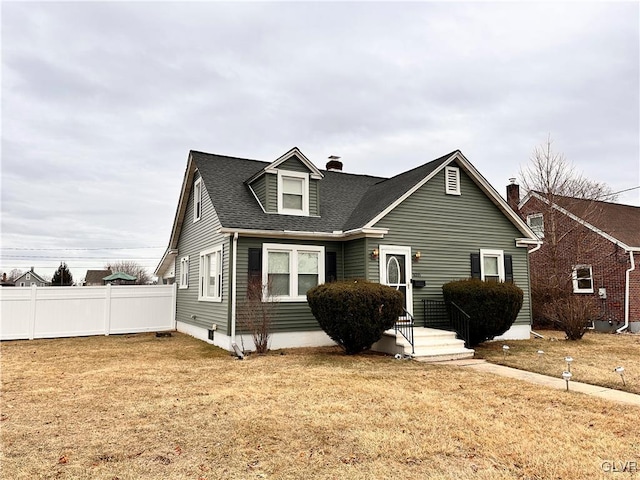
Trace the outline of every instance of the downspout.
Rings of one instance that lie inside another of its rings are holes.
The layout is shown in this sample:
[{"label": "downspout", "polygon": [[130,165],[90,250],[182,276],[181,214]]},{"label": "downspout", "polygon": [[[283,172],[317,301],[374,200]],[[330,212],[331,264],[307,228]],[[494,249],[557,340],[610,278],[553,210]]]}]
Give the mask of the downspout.
[{"label": "downspout", "polygon": [[232,271],[233,284],[231,290],[231,333],[230,331],[231,346],[235,354],[239,359],[243,359],[245,357],[236,342],[236,307],[237,267],[237,248],[238,232],[234,232],[233,240]]},{"label": "downspout", "polygon": [[629,324],[630,306],[630,273],[635,270],[634,251],[629,249],[630,260],[631,264],[630,269],[626,270],[625,301],[625,322],[623,326],[616,330],[616,333],[621,333],[628,328]]},{"label": "downspout", "polygon": [[[528,251],[528,255],[529,254],[533,253],[540,249],[543,243],[542,241],[538,241],[540,242],[532,249]],[[532,330],[531,329],[531,334],[535,336],[536,338],[540,338],[544,339],[545,337],[542,335]]]}]

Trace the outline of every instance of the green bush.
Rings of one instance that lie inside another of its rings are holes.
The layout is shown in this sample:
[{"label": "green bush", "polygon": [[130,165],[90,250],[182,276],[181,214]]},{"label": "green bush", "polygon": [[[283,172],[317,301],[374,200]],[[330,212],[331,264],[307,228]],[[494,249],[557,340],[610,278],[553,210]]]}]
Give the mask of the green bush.
[{"label": "green bush", "polygon": [[452,301],[470,316],[470,337],[467,341],[470,346],[474,346],[503,334],[509,329],[514,322],[523,304],[523,291],[513,283],[487,282],[477,279],[468,279],[446,283],[443,287],[444,300],[450,310]]},{"label": "green bush", "polygon": [[312,312],[321,327],[348,355],[355,354],[368,349],[381,338],[384,331],[392,327],[402,313],[403,301],[402,293],[390,287],[379,284],[362,281],[343,281],[318,285],[307,292],[307,299]]}]

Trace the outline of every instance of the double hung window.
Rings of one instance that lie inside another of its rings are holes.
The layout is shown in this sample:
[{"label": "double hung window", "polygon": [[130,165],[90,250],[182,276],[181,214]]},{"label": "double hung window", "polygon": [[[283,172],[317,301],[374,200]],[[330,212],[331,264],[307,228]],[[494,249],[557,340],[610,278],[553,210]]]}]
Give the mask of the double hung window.
[{"label": "double hung window", "polygon": [[288,301],[305,301],[307,291],[315,286],[324,282],[324,247],[304,245],[270,244],[263,244],[263,257],[262,279],[266,296],[265,300],[274,299]]}]

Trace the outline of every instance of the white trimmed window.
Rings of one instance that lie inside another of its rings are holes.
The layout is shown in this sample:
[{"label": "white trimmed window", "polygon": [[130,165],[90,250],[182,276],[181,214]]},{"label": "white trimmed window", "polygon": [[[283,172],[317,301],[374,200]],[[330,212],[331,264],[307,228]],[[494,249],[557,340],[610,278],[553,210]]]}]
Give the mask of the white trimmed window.
[{"label": "white trimmed window", "polygon": [[324,247],[319,246],[276,244],[263,244],[262,267],[262,281],[265,286],[265,301],[271,299],[283,301],[306,301],[306,292],[315,286],[324,283],[325,279],[324,254]]},{"label": "white trimmed window", "polygon": [[278,171],[278,213],[282,214],[299,215],[309,216],[309,177],[308,173],[288,171]]},{"label": "white trimmed window", "polygon": [[222,245],[220,245],[204,251],[200,253],[200,264],[199,301],[209,301],[222,302],[222,263],[223,259],[222,252],[223,252]]},{"label": "white trimmed window", "polygon": [[544,219],[542,213],[528,215],[526,220],[528,225],[538,238],[544,238]]},{"label": "white trimmed window", "polygon": [[31,278],[30,274],[28,272],[26,275],[26,280],[30,280]]},{"label": "white trimmed window", "polygon": [[572,275],[573,283],[573,293],[594,293],[593,284],[592,269],[591,265],[576,265],[573,269]]},{"label": "white trimmed window", "polygon": [[458,167],[445,167],[445,193],[452,195],[460,195],[460,175]]},{"label": "white trimmed window", "polygon": [[198,178],[194,183],[194,216],[193,220],[194,222],[198,221],[201,217],[202,213],[202,185],[201,178]]},{"label": "white trimmed window", "polygon": [[487,281],[503,282],[505,280],[504,255],[502,250],[496,250],[480,249],[480,257],[481,279]]},{"label": "white trimmed window", "polygon": [[189,258],[190,257],[186,256],[181,258],[180,263],[180,281],[179,288],[188,288],[189,274]]}]

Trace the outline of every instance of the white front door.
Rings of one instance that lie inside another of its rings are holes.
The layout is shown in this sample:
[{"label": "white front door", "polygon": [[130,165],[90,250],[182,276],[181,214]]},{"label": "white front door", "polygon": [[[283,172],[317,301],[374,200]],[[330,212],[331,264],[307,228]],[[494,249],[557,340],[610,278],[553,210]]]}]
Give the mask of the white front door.
[{"label": "white front door", "polygon": [[405,246],[379,245],[379,255],[380,283],[393,287],[402,292],[404,299],[404,308],[413,315],[412,306],[413,308],[411,281],[411,247]]}]

